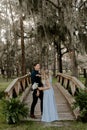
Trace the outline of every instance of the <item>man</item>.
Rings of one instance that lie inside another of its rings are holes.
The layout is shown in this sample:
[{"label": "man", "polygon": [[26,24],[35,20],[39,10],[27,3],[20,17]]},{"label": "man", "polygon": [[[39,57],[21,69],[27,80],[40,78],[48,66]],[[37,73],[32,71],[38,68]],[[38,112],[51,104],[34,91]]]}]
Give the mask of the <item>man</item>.
[{"label": "man", "polygon": [[[34,110],[38,100],[39,97],[41,101],[40,107],[41,105],[41,115],[43,111],[43,91],[38,91],[40,90],[36,89],[34,90],[33,91],[33,100],[31,105],[30,116],[32,118],[36,118],[34,114]],[[32,86],[34,83],[38,83],[38,87],[42,87],[43,85],[41,81],[41,76],[39,72],[40,68],[40,64],[39,63],[35,63],[34,65],[34,69],[31,74],[31,78]]]}]

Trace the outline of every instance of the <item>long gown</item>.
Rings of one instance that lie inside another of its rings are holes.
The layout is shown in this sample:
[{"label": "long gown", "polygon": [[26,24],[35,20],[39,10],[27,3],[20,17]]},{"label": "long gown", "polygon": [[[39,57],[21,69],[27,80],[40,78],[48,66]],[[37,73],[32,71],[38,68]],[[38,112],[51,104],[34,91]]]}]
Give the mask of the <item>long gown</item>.
[{"label": "long gown", "polygon": [[52,87],[52,78],[49,79],[50,84],[50,88],[46,90],[44,90],[43,104],[43,113],[41,121],[46,122],[50,122],[58,120],[58,115],[56,105],[54,94],[54,91]]}]

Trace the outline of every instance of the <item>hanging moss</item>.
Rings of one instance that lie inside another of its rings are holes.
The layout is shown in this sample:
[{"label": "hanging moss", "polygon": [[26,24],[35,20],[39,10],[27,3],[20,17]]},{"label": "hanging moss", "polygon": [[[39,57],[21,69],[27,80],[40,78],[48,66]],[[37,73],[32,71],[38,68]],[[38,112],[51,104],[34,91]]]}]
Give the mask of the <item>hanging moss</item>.
[{"label": "hanging moss", "polygon": [[85,50],[87,54],[87,36],[85,34],[81,33],[79,33],[79,38],[82,45],[83,52]]},{"label": "hanging moss", "polygon": [[39,11],[39,8],[42,8],[42,0],[19,0],[20,6],[25,9],[29,12],[31,10],[36,13]]}]

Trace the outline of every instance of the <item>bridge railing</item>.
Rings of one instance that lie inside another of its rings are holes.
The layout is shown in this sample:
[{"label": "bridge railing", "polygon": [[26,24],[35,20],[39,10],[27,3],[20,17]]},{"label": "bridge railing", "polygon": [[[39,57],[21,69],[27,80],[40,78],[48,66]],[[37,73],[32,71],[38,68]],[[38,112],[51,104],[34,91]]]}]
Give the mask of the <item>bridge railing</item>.
[{"label": "bridge railing", "polygon": [[[75,100],[74,96],[77,95],[77,94],[81,88],[82,89],[84,90],[85,88],[85,86],[76,78],[72,76],[67,75],[62,73],[58,73],[57,75],[58,87],[59,89],[62,93],[66,99],[71,108],[73,107],[73,102],[74,104]],[[72,109],[72,111],[76,119],[77,119],[80,114],[79,109],[79,107],[75,109]]]},{"label": "bridge railing", "polygon": [[26,93],[29,91],[31,84],[30,76],[28,73],[27,75],[14,79],[10,84],[5,91],[5,95],[6,99],[13,98],[20,96],[22,98],[20,99],[21,101],[24,100],[24,95],[25,91]]},{"label": "bridge railing", "polygon": [[78,79],[72,76],[66,75],[68,74],[58,73],[57,75],[57,79],[60,84],[66,89],[67,89],[69,93],[73,96],[74,96],[78,93],[76,92],[79,92],[80,89],[84,89],[85,87]]}]

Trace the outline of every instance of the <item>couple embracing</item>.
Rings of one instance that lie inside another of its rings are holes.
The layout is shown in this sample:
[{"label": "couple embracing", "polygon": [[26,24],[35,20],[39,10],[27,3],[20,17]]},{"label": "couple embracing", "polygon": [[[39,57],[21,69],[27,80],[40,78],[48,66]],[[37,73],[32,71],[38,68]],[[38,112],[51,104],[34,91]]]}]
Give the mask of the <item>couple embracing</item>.
[{"label": "couple embracing", "polygon": [[44,69],[40,75],[40,71],[39,73],[40,69],[40,65],[39,63],[35,63],[34,65],[34,69],[31,74],[31,78],[32,86],[34,83],[38,83],[38,88],[33,90],[33,100],[31,105],[30,116],[32,118],[36,118],[34,114],[35,107],[37,103],[38,99],[39,98],[41,102],[40,101],[41,113],[41,121],[46,122],[50,122],[58,120],[58,116],[56,106],[55,100],[54,93],[52,86],[52,78],[50,74],[49,75],[49,71],[45,70]]}]

